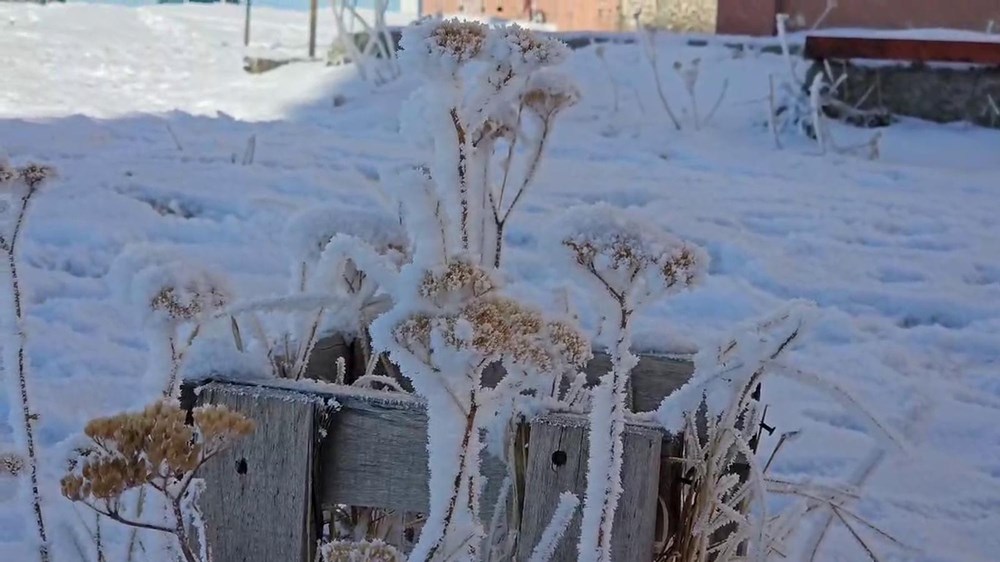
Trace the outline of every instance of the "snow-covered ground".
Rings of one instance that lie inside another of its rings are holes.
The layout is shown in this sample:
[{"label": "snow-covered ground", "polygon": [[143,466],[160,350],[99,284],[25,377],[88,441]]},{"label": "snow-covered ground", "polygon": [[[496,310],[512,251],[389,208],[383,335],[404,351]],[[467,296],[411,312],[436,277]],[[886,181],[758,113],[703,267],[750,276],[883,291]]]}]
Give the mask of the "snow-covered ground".
[{"label": "snow-covered ground", "polygon": [[[634,210],[707,248],[714,261],[705,287],[672,299],[644,315],[639,336],[645,347],[681,351],[725,333],[729,327],[798,297],[815,300],[823,319],[792,359],[837,381],[910,441],[907,450],[893,452],[868,480],[855,509],[915,548],[912,552],[883,548],[884,560],[992,562],[1000,551],[1000,138],[998,131],[906,120],[885,130],[880,161],[817,153],[812,143],[791,139],[778,151],[765,125],[769,74],[785,71],[779,56],[686,46],[678,38],[661,38],[660,58],[675,108],[686,106],[681,82],[669,67],[674,60],[702,59],[702,105],[709,108],[726,78],[731,86],[715,120],[700,130],[674,131],[659,103],[648,68],[637,46],[606,46],[622,107],[614,112],[609,78],[592,49],[577,50],[568,65],[586,94],[557,129],[538,187],[511,228],[507,268],[517,292],[544,304],[560,286],[576,283],[543,252],[542,235],[552,216],[574,204],[604,201]],[[147,242],[172,248],[223,268],[243,296],[280,292],[289,269],[280,234],[292,212],[320,203],[369,204],[376,200],[369,170],[411,160],[417,153],[398,132],[397,111],[415,83],[407,78],[377,89],[358,82],[351,69],[299,62],[256,77],[242,72],[242,8],[222,5],[131,8],[92,5],[0,6],[0,148],[17,161],[40,160],[58,167],[62,179],[38,200],[23,245],[34,384],[40,419],[45,491],[59,510],[50,523],[58,534],[60,517],[75,518],[57,491],[61,444],[92,416],[139,405],[151,398],[140,383],[146,350],[137,316],[121,304],[104,276],[125,245]],[[845,480],[877,444],[860,420],[829,397],[782,383],[764,389],[778,432],[802,429],[803,435],[782,454],[775,469],[784,476],[828,481]],[[306,50],[307,14],[255,9],[254,49]],[[0,504],[0,560],[33,560],[24,539],[32,534],[31,521],[10,503]],[[834,526],[818,560],[866,560],[842,526]],[[841,144],[862,141],[870,132],[834,129]],[[254,164],[239,164],[250,137],[257,139]],[[323,14],[320,47],[328,45],[332,23]],[[10,441],[10,427],[0,423],[0,448]],[[0,481],[0,500],[11,493],[12,483]]]}]

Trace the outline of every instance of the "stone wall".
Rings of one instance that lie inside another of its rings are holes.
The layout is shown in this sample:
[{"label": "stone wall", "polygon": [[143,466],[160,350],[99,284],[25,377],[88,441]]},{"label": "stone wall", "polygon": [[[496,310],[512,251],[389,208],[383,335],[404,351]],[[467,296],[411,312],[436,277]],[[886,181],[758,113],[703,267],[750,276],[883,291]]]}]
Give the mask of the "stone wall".
[{"label": "stone wall", "polygon": [[847,77],[839,88],[839,98],[846,103],[868,110],[884,109],[894,114],[915,117],[941,123],[965,121],[1000,129],[1000,68],[980,66],[975,67],[911,65],[866,66],[830,61],[835,81],[846,71]]}]

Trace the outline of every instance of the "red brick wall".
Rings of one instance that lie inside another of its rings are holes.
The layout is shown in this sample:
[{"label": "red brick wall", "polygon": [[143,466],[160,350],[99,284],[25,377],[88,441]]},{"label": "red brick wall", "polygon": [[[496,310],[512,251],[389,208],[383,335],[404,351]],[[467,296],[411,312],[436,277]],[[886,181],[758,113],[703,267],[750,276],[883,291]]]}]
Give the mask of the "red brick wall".
[{"label": "red brick wall", "polygon": [[771,35],[775,32],[774,28],[778,0],[718,0],[717,30],[719,33],[739,35]]},{"label": "red brick wall", "polygon": [[[854,27],[884,29],[926,28],[931,27],[964,29],[984,31],[992,19],[1000,30],[1000,0],[839,0],[838,5],[823,21],[821,27]],[[791,17],[791,25],[800,22],[807,28],[812,26],[826,7],[826,0],[719,0],[718,33],[732,34],[770,35],[774,33],[774,13],[788,13]]]},{"label": "red brick wall", "polygon": [[[556,25],[559,30],[569,31],[578,30],[617,30],[619,22],[618,0],[534,0],[534,7],[544,13],[546,22]],[[525,19],[529,17],[525,10],[526,0],[466,0],[465,4],[467,13],[510,19]],[[423,14],[448,13],[458,13],[463,0],[423,0]]]}]

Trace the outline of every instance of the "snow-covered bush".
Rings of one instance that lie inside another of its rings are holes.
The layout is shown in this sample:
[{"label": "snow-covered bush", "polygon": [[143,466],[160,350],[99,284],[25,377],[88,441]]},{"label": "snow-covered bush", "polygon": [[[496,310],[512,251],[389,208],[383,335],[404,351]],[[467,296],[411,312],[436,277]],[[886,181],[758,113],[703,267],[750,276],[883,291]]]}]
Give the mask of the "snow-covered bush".
[{"label": "snow-covered bush", "polygon": [[15,167],[0,159],[0,249],[4,257],[2,266],[5,273],[7,289],[3,293],[4,312],[0,320],[3,326],[2,346],[4,379],[7,385],[7,396],[18,397],[19,405],[10,407],[10,425],[14,429],[18,447],[26,454],[31,487],[31,502],[37,533],[40,561],[49,562],[50,550],[38,478],[39,459],[35,438],[35,426],[39,417],[31,399],[30,365],[27,352],[28,334],[26,330],[24,305],[26,298],[18,269],[18,242],[29,215],[28,211],[37,194],[55,174],[54,168],[36,164]]},{"label": "snow-covered bush", "polygon": [[[77,449],[77,455],[71,462],[68,474],[61,481],[63,495],[69,500],[83,504],[105,517],[128,526],[156,531],[173,536],[185,562],[209,562],[204,526],[197,503],[202,484],[196,477],[199,469],[210,459],[253,431],[254,423],[245,417],[222,406],[204,406],[193,409],[193,426],[186,423],[187,412],[174,401],[162,400],[141,411],[90,420],[84,431],[89,443]],[[167,521],[143,519],[142,514],[128,510],[127,493],[141,489],[158,492],[168,511]],[[202,546],[201,552],[195,552],[193,538]]]},{"label": "snow-covered bush", "polygon": [[631,351],[631,327],[634,313],[657,298],[679,292],[698,284],[707,272],[708,256],[704,251],[640,219],[609,205],[600,204],[589,207],[569,209],[558,231],[558,240],[596,292],[604,294],[602,331],[611,355],[612,371],[601,377],[600,384],[593,390],[590,417],[587,489],[578,553],[580,561],[609,562],[613,521],[621,491],[621,477],[625,415],[629,407],[629,374],[639,360]]}]

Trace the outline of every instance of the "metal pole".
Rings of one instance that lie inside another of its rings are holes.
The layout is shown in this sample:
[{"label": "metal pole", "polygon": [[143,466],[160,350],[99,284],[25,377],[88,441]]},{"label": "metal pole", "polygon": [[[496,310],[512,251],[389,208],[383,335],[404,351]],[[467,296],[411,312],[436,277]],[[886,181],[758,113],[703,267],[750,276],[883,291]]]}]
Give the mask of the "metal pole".
[{"label": "metal pole", "polygon": [[310,0],[310,12],[309,45],[309,58],[315,58],[317,24],[318,0]]},{"label": "metal pole", "polygon": [[244,45],[248,47],[250,39],[251,15],[251,6],[252,0],[245,0],[246,6],[245,20],[244,39]]}]

